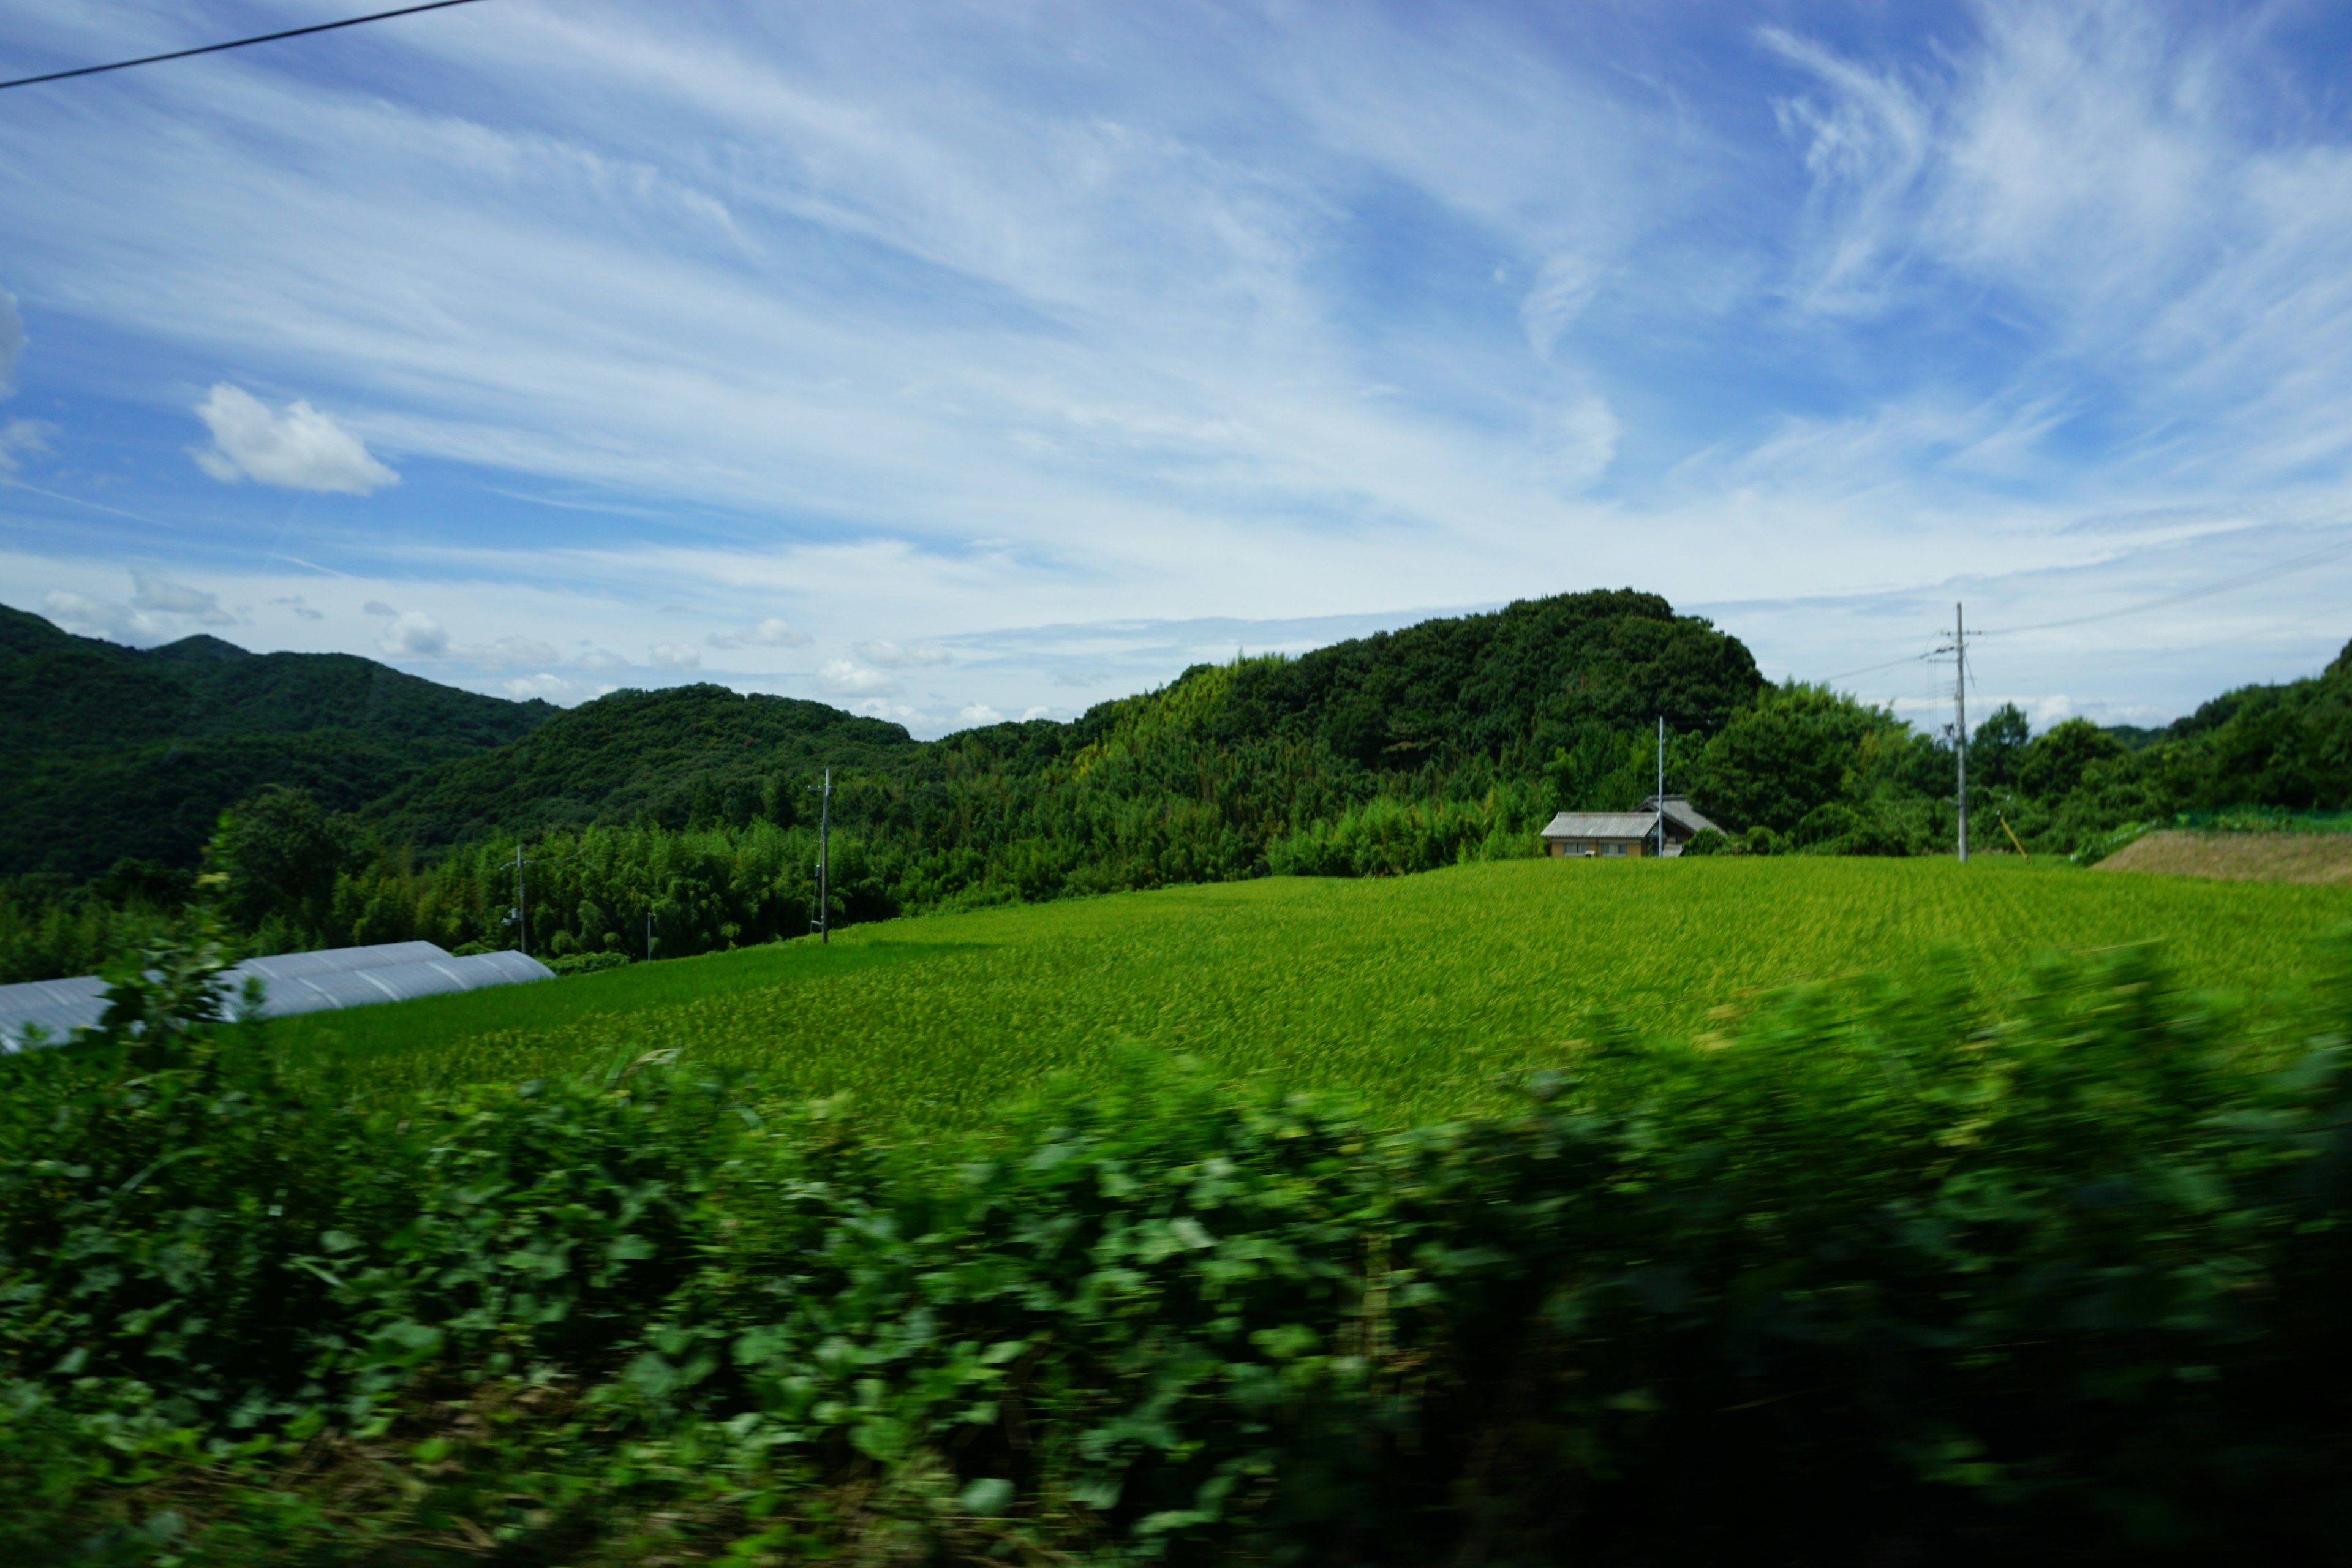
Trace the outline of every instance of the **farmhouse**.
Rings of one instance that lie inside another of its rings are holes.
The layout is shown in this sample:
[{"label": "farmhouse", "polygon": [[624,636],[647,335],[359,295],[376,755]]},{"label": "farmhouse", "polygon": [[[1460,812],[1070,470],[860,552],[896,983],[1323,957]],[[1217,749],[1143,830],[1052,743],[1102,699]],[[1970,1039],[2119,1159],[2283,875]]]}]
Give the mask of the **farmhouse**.
[{"label": "farmhouse", "polygon": [[1657,795],[1646,798],[1642,810],[1626,813],[1560,812],[1541,833],[1551,858],[1679,856],[1687,841],[1701,830],[1720,828],[1695,809],[1682,795],[1664,795],[1663,851],[1657,844],[1661,816]]}]

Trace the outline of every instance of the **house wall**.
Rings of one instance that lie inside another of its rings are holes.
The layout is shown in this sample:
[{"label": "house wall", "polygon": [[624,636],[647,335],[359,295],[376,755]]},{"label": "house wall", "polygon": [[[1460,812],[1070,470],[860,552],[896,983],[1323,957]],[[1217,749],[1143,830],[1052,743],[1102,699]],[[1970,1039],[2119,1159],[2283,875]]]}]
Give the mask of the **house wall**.
[{"label": "house wall", "polygon": [[1643,840],[1637,839],[1547,839],[1548,854],[1552,858],[1643,858],[1645,852]]}]

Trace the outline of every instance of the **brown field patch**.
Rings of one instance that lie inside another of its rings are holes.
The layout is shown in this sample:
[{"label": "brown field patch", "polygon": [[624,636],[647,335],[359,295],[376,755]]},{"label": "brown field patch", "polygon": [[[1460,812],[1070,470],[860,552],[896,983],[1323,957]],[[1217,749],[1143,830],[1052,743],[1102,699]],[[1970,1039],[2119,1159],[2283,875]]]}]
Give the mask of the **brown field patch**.
[{"label": "brown field patch", "polygon": [[2096,868],[2231,879],[2352,885],[2352,834],[2282,832],[2221,833],[2168,830],[2147,835],[2099,863]]}]

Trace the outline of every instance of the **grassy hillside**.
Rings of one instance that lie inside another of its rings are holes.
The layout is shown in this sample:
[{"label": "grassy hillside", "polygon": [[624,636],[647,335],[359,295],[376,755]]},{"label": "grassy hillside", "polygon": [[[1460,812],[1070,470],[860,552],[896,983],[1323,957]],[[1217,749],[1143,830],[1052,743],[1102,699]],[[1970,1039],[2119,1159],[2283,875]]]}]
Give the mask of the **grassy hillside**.
[{"label": "grassy hillside", "polygon": [[96,875],[123,857],[192,864],[222,809],[269,783],[302,786],[333,809],[357,809],[430,765],[516,740],[557,711],[543,702],[518,703],[447,688],[351,655],[252,654],[206,635],[144,651],[66,633],[38,616],[0,605],[0,763],[10,781],[0,799],[0,875],[39,870],[79,879]]},{"label": "grassy hillside", "polygon": [[289,1020],[283,1037],[301,1055],[335,1060],[380,1087],[527,1079],[655,1049],[680,1048],[699,1063],[754,1065],[782,1092],[815,1097],[851,1092],[872,1115],[966,1126],[1059,1069],[1097,1075],[1128,1040],[1197,1058],[1221,1077],[1360,1094],[1384,1120],[1429,1120],[1492,1105],[1498,1074],[1573,1060],[1579,1041],[1706,1031],[1763,989],[1806,978],[1960,964],[1986,997],[2022,981],[2036,955],[2158,941],[2182,983],[2264,1003],[2305,983],[2324,932],[2352,916],[2348,890],[2133,878],[2000,863],[1752,858],[1623,863],[1524,861],[1473,865],[1410,879],[1349,881],[1283,879],[892,921],[843,932],[828,951],[802,941],[509,990]]}]

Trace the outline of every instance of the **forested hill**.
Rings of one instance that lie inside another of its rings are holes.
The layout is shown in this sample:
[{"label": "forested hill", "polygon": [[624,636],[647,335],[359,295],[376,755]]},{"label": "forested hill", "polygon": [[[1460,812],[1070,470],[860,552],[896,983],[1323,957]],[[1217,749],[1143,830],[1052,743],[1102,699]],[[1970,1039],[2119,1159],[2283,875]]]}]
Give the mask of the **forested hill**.
[{"label": "forested hill", "polygon": [[1087,778],[1092,795],[1195,796],[1203,776],[1223,776],[1241,789],[1334,786],[1336,803],[1362,799],[1399,775],[1483,766],[1516,775],[1584,744],[1604,772],[1619,766],[1620,733],[1664,716],[1680,734],[1704,737],[1754,699],[1764,685],[1746,647],[1698,617],[1677,616],[1660,596],[1621,590],[1520,602],[1499,612],[1430,621],[1304,654],[1192,668],[1164,690],[1103,703],[1074,721],[1005,722],[919,743],[898,726],[802,700],[737,694],[712,685],[616,693],[572,710],[509,746],[437,767],[369,810],[387,838],[434,847],[500,831],[528,835],[552,827],[648,821],[668,827],[765,819],[788,826],[808,809],[806,784],[824,765],[866,794],[956,791],[977,779]]},{"label": "forested hill", "polygon": [[392,840],[429,848],[502,832],[531,836],[554,828],[646,819],[680,826],[693,821],[790,819],[793,810],[784,797],[828,764],[845,773],[894,775],[916,766],[925,748],[897,723],[851,714],[817,702],[765,695],[742,696],[719,685],[700,684],[656,690],[616,692],[562,712],[510,744],[440,765],[374,804],[367,815],[379,832]]},{"label": "forested hill", "polygon": [[558,711],[546,702],[514,702],[443,686],[346,654],[254,654],[207,635],[143,650],[67,633],[38,616],[0,605],[0,762],[9,784],[0,795],[0,874],[44,871],[76,879],[96,875],[124,857],[192,865],[223,808],[271,783],[302,787],[335,809],[356,809],[435,763],[515,741]]},{"label": "forested hill", "polygon": [[[817,704],[702,686],[617,693],[562,713],[452,691],[359,660],[247,655],[205,637],[141,654],[71,638],[28,616],[5,621],[9,761],[23,759],[0,821],[12,865],[91,875],[128,854],[191,867],[222,805],[236,804],[215,863],[230,874],[230,914],[265,950],[410,939],[506,945],[515,844],[532,845],[531,928],[539,951],[698,952],[804,932],[814,902],[815,779],[834,768],[832,910],[844,919],[1271,874],[1383,875],[1538,852],[1538,830],[1556,809],[1630,809],[1654,788],[1661,717],[1667,783],[1730,831],[1701,853],[1948,854],[1958,827],[1950,742],[1819,685],[1766,683],[1738,639],[1651,595],[1623,591],[1560,595],[1311,651],[1192,668],[1162,689],[1101,704],[1074,721],[1004,723],[919,742],[898,726]],[[2034,734],[2014,707],[1996,710],[1969,738],[1975,846],[2096,856],[2132,827],[2190,812],[2352,808],[2352,651],[2315,678],[2227,693],[2165,731],[2120,735],[2075,719]],[[163,902],[120,869],[81,891],[0,881],[0,971],[11,979],[84,971],[119,942],[110,913]]]}]

